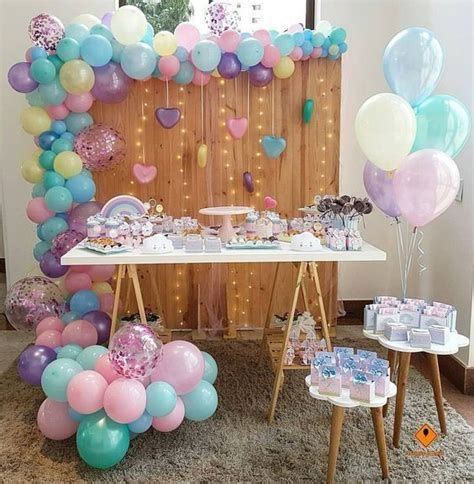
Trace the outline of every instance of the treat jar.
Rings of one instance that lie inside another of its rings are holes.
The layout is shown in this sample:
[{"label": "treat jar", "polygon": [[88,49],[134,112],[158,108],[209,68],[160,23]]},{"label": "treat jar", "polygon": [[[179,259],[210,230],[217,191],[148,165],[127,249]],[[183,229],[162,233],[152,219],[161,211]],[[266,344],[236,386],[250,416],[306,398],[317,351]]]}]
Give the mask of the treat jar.
[{"label": "treat jar", "polygon": [[94,218],[89,218],[86,225],[87,231],[87,237],[91,239],[100,237],[101,233],[101,226],[99,221]]},{"label": "treat jar", "polygon": [[114,239],[118,237],[119,236],[119,232],[120,222],[117,220],[111,219],[113,220],[108,220],[105,224],[105,233],[106,237],[108,237]]}]

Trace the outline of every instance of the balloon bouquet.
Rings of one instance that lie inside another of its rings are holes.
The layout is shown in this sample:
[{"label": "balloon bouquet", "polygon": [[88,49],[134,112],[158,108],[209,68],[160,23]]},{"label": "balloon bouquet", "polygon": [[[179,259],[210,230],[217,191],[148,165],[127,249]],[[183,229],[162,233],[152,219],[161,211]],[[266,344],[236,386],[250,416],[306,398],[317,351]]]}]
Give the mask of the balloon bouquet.
[{"label": "balloon bouquet", "polygon": [[[419,230],[444,212],[454,200],[459,188],[460,180],[459,170],[453,159],[462,149],[470,133],[470,114],[464,105],[457,99],[449,95],[432,95],[439,81],[443,65],[443,51],[434,33],[424,28],[413,27],[403,30],[390,41],[384,52],[383,67],[386,80],[394,93],[382,93],[369,98],[361,107],[356,117],[355,126],[357,140],[368,160],[365,165],[363,176],[366,192],[382,212],[396,221],[402,292],[406,296],[408,275],[410,271],[417,235],[423,236]],[[413,228],[409,241],[404,241],[400,221],[402,216]]]}]

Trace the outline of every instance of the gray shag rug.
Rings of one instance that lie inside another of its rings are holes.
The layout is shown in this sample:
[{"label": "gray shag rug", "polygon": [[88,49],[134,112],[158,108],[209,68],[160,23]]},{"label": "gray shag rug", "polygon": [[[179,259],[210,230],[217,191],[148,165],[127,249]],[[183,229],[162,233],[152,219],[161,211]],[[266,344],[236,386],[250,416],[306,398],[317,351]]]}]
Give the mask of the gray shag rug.
[{"label": "gray shag rug", "polygon": [[[132,441],[128,453],[120,464],[106,471],[93,470],[81,461],[76,450],[74,437],[63,442],[47,441],[36,428],[36,412],[43,398],[42,390],[28,386],[20,381],[13,366],[1,380],[1,405],[0,474],[2,482],[48,481],[75,482],[83,481],[130,482],[160,481],[169,482],[195,481],[274,482],[325,481],[332,405],[311,399],[304,384],[305,371],[286,372],[283,392],[278,403],[275,420],[270,426],[265,419],[272,388],[272,375],[267,361],[258,365],[260,346],[255,342],[221,342],[199,343],[200,348],[209,352],[217,359],[220,372],[216,385],[220,400],[217,412],[210,420],[200,423],[186,421],[172,434],[160,434],[152,429]],[[455,410],[445,403],[449,434],[439,438],[428,450],[441,452],[439,456],[414,456],[409,453],[421,450],[412,435],[425,421],[439,429],[431,388],[427,380],[412,367],[405,407],[401,445],[397,450],[390,444],[393,425],[393,404],[385,423],[391,477],[393,481],[408,480],[422,482],[434,481],[465,482],[474,480],[473,463],[473,430]],[[380,481],[381,475],[371,417],[369,409],[347,409],[335,479],[340,482]],[[339,345],[358,346],[361,340],[347,338],[336,341]],[[364,340],[365,348],[381,350],[374,342]]]}]

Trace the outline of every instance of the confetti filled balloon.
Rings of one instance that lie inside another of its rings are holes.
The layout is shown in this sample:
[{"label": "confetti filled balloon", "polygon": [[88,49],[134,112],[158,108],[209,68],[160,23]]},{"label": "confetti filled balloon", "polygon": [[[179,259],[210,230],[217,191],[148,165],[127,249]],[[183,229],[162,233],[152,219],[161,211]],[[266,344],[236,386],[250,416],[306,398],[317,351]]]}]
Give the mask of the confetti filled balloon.
[{"label": "confetti filled balloon", "polygon": [[48,316],[60,316],[64,311],[64,298],[58,286],[50,280],[41,276],[34,276],[21,279],[12,285],[7,294],[5,302],[5,311],[8,321],[18,330],[31,330],[35,328],[38,323]]},{"label": "confetti filled balloon", "polygon": [[106,125],[98,123],[80,132],[76,137],[74,143],[74,151],[82,157],[85,167],[92,171],[104,171],[113,168],[122,162],[125,157],[125,141],[122,135],[114,129]]},{"label": "confetti filled balloon", "polygon": [[55,51],[58,43],[64,36],[65,33],[64,26],[59,19],[49,14],[41,13],[30,21],[28,32],[31,40],[34,44],[43,48],[49,52]]},{"label": "confetti filled balloon", "polygon": [[84,239],[83,235],[73,230],[68,230],[59,234],[54,238],[52,242],[51,253],[55,256],[59,258],[66,254],[70,250],[77,245],[80,241]]},{"label": "confetti filled balloon", "polygon": [[224,2],[220,2],[214,1],[208,8],[206,14],[206,22],[208,27],[213,34],[219,35],[229,29],[240,30],[241,19],[239,14],[230,3]]},{"label": "confetti filled balloon", "polygon": [[109,349],[109,355],[110,361],[114,369],[121,375],[127,378],[142,378],[150,375],[162,356],[162,343],[148,326],[142,324],[130,323],[124,326],[115,333],[110,342]]}]

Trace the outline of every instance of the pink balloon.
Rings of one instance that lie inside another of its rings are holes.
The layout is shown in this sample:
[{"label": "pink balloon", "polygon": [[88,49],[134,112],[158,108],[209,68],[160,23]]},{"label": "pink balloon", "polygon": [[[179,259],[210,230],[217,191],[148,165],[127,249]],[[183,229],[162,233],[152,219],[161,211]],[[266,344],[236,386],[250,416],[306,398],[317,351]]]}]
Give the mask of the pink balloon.
[{"label": "pink balloon", "polygon": [[200,39],[200,33],[198,28],[192,24],[188,22],[181,22],[176,28],[174,32],[179,46],[185,47],[188,51],[191,51]]},{"label": "pink balloon", "polygon": [[193,84],[199,86],[203,85],[203,86],[208,84],[211,78],[210,74],[205,73],[197,69],[196,69],[194,73],[193,79],[192,82]]},{"label": "pink balloon", "polygon": [[180,63],[177,57],[173,55],[167,55],[169,56],[164,56],[159,59],[158,66],[159,70],[162,74],[164,78],[169,80],[171,77],[177,74],[180,68]]},{"label": "pink balloon", "polygon": [[62,346],[62,335],[60,331],[52,329],[46,329],[39,334],[36,339],[35,344],[40,345],[46,346],[53,349],[59,347],[57,346]]},{"label": "pink balloon", "polygon": [[396,200],[402,214],[413,227],[421,227],[432,221],[447,209],[454,200],[459,189],[460,177],[457,165],[448,155],[440,151],[431,149],[423,149],[410,154],[402,162],[394,176],[393,185]]},{"label": "pink balloon", "polygon": [[307,56],[304,56],[299,60],[304,61],[305,61],[309,59],[311,56],[309,55],[305,55]]},{"label": "pink balloon", "polygon": [[122,378],[114,381],[109,385],[105,392],[103,403],[104,409],[108,416],[119,423],[127,424],[139,418],[144,412],[146,405],[146,390],[142,383],[135,380]]},{"label": "pink balloon", "polygon": [[235,52],[240,42],[240,34],[234,30],[228,29],[221,33],[221,35],[217,38],[217,42],[220,48],[225,52]]},{"label": "pink balloon", "polygon": [[293,61],[297,61],[301,59],[303,56],[303,51],[301,47],[297,46],[295,46],[295,47],[291,53],[290,52],[289,56]]},{"label": "pink balloon", "polygon": [[121,377],[115,370],[112,365],[109,358],[108,353],[104,353],[106,354],[101,355],[96,362],[95,371],[101,374],[109,384]]},{"label": "pink balloon", "polygon": [[84,348],[93,345],[97,344],[98,336],[96,328],[89,322],[85,320],[78,320],[70,323],[66,326],[62,334],[62,346],[69,344],[76,344]]},{"label": "pink balloon", "polygon": [[112,278],[115,272],[115,265],[95,265],[90,267],[88,273],[91,278],[93,282],[105,282]]},{"label": "pink balloon", "polygon": [[273,67],[279,62],[281,55],[277,47],[272,44],[264,46],[264,53],[263,57],[261,61],[262,65],[263,65],[268,68],[272,68]]},{"label": "pink balloon", "polygon": [[76,411],[82,414],[91,414],[101,409],[103,405],[104,395],[108,385],[106,379],[98,372],[90,370],[86,370],[75,375],[70,381],[67,387],[67,399],[70,406]]},{"label": "pink balloon", "polygon": [[164,381],[172,385],[175,389],[178,395],[182,395],[191,392],[198,384],[202,378],[204,373],[204,360],[201,351],[194,345],[186,341],[177,340],[163,345],[163,355],[161,361],[159,361],[155,369],[151,375],[151,381]]},{"label": "pink balloon", "polygon": [[78,425],[70,416],[68,412],[68,404],[65,402],[57,402],[47,397],[42,403],[38,411],[37,418],[37,423],[40,430],[45,437],[54,440],[64,440],[72,436],[76,432]]},{"label": "pink balloon", "polygon": [[51,105],[46,107],[46,111],[47,111],[50,117],[56,120],[62,120],[66,118],[69,114],[69,110],[64,104],[61,104],[57,105]]},{"label": "pink balloon", "polygon": [[99,295],[100,305],[100,310],[104,312],[109,313],[112,311],[114,302],[114,294],[112,293],[105,293],[107,294],[103,294]]},{"label": "pink balloon", "polygon": [[269,31],[265,29],[261,29],[257,30],[252,34],[254,38],[255,38],[261,42],[263,46],[269,45],[271,42],[271,37]]},{"label": "pink balloon", "polygon": [[25,51],[25,60],[28,62],[32,62],[31,50],[34,48],[32,46]]},{"label": "pink balloon", "polygon": [[88,272],[89,270],[92,266],[86,265],[77,265],[73,266],[70,266],[70,273],[79,273]]},{"label": "pink balloon", "polygon": [[64,283],[66,290],[70,293],[75,293],[81,290],[91,289],[92,283],[91,277],[87,273],[69,272],[65,277]]},{"label": "pink balloon", "polygon": [[317,58],[321,57],[322,53],[322,47],[315,47],[310,55],[312,59],[313,58]]},{"label": "pink balloon", "polygon": [[92,106],[94,99],[93,95],[89,92],[85,93],[76,95],[70,94],[66,97],[65,104],[68,109],[73,112],[80,113],[88,111]]},{"label": "pink balloon", "polygon": [[29,219],[33,222],[39,224],[45,221],[49,218],[55,215],[55,213],[48,209],[48,208],[43,197],[37,197],[32,199],[28,202],[26,212]]},{"label": "pink balloon", "polygon": [[183,420],[185,415],[185,408],[182,400],[178,396],[175,408],[167,415],[163,417],[154,417],[152,421],[152,426],[157,430],[161,432],[169,432],[174,430],[179,427]]},{"label": "pink balloon", "polygon": [[49,316],[44,319],[40,322],[36,328],[36,337],[47,330],[54,330],[60,332],[64,331],[65,325],[62,320],[57,317],[53,316]]}]

